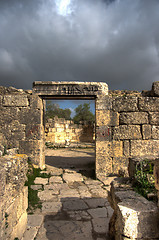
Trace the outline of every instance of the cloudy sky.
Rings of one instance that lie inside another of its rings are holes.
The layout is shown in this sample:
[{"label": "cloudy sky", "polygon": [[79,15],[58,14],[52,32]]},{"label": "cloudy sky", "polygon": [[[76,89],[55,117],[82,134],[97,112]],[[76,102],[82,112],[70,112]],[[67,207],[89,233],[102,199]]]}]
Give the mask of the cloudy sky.
[{"label": "cloudy sky", "polygon": [[0,0],[0,85],[7,86],[13,86],[17,88],[32,89],[32,81],[41,80],[45,81],[52,80],[70,80],[93,81],[103,81],[108,83],[109,89],[132,89],[136,90],[151,89],[152,81],[159,81],[159,0],[54,0]]}]

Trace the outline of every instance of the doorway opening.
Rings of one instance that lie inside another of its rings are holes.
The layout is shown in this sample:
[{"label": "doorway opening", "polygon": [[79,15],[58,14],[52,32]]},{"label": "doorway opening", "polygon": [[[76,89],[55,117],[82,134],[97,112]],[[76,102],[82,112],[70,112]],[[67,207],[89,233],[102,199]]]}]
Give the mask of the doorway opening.
[{"label": "doorway opening", "polygon": [[61,168],[67,171],[74,171],[79,172],[86,176],[86,177],[95,178],[95,100],[89,99],[84,100],[78,99],[65,99],[52,98],[44,100],[44,118],[45,140],[45,163],[47,167],[52,168]]}]

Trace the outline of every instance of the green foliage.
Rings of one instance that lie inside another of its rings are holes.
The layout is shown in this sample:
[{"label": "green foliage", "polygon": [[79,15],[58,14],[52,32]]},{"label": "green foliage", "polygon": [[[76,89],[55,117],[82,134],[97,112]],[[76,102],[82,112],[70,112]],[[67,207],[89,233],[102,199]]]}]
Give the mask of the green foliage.
[{"label": "green foliage", "polygon": [[73,119],[74,122],[79,124],[79,122],[85,123],[84,122],[90,123],[94,123],[95,122],[95,118],[94,114],[90,111],[90,104],[84,103],[83,105],[81,104],[75,109],[76,113],[76,114]]},{"label": "green foliage", "polygon": [[38,192],[37,190],[33,190],[31,187],[31,185],[34,185],[34,181],[36,177],[48,178],[52,176],[50,174],[42,173],[41,174],[41,169],[39,168],[33,168],[33,167],[30,161],[28,161],[29,169],[27,175],[27,181],[25,182],[25,186],[28,186],[28,210],[34,209],[37,208],[41,208],[41,205],[40,200],[37,194]]},{"label": "green foliage", "polygon": [[153,171],[153,164],[148,161],[149,160],[143,160],[145,161],[141,161],[137,166],[136,164],[136,170],[135,179],[134,186],[133,184],[135,191],[136,191],[140,194],[146,198],[148,193],[155,192],[154,180]]},{"label": "green foliage", "polygon": [[4,157],[7,153],[7,149],[6,144],[4,147],[3,155]]},{"label": "green foliage", "polygon": [[46,113],[45,115],[47,119],[50,118],[54,118],[56,116],[59,118],[65,118],[66,120],[70,120],[71,118],[71,110],[69,109],[61,109],[58,104],[53,104],[52,101],[48,100],[46,102]]}]

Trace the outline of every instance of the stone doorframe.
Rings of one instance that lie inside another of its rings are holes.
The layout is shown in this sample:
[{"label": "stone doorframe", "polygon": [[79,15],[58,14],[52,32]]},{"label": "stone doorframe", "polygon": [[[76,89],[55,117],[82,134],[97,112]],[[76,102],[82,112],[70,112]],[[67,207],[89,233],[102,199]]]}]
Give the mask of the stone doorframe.
[{"label": "stone doorframe", "polygon": [[[96,177],[99,179],[104,179],[109,172],[110,174],[111,168],[111,160],[109,156],[109,151],[108,151],[110,139],[109,118],[109,111],[110,107],[108,95],[108,84],[101,82],[79,82],[51,81],[45,82],[41,81],[37,81],[33,83],[33,95],[38,96],[42,101],[48,99],[78,99],[84,100],[85,99],[94,99],[95,101],[96,137],[96,167]],[[45,164],[44,146],[44,138],[43,115],[43,107],[41,107],[41,141],[39,152],[39,161],[38,165],[42,168]]]}]

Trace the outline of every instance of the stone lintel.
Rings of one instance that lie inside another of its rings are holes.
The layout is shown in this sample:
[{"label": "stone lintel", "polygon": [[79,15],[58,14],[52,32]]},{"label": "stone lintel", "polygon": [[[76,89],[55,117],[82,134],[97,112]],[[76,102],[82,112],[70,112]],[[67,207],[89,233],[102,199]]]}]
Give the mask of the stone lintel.
[{"label": "stone lintel", "polygon": [[108,95],[108,86],[106,83],[102,82],[87,82],[69,81],[71,82],[63,81],[37,81],[33,83],[33,93],[44,96],[50,95],[61,96],[93,96]]}]

